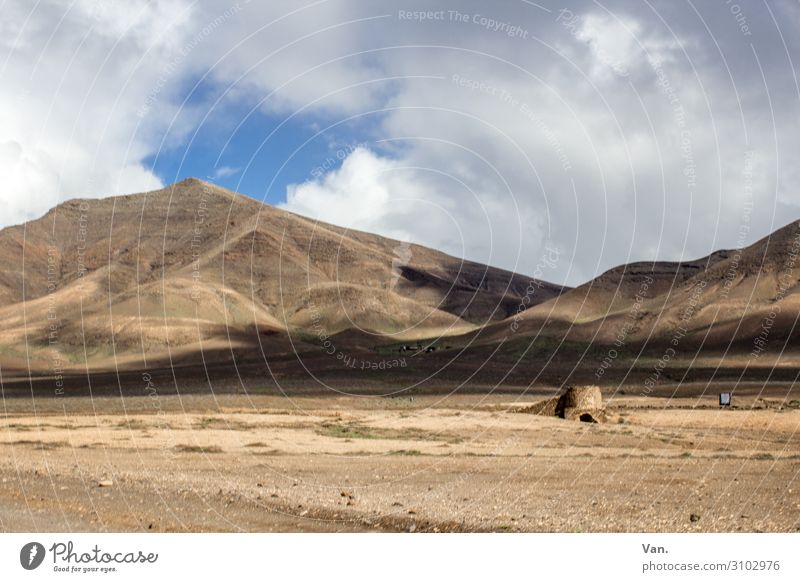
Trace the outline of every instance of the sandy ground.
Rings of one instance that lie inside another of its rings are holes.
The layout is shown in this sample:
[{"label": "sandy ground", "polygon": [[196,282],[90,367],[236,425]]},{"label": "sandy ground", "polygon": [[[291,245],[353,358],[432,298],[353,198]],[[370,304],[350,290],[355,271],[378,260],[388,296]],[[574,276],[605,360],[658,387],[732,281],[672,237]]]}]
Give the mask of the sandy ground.
[{"label": "sandy ground", "polygon": [[35,411],[28,400],[5,399],[0,420],[0,529],[4,531],[551,531],[563,532],[632,531],[800,531],[800,410],[788,407],[785,390],[780,400],[738,400],[736,410],[719,410],[714,397],[666,398],[617,396],[607,401],[608,423],[588,424],[511,412],[518,404],[530,404],[536,397],[459,395],[386,398],[226,396],[107,398],[37,401]]}]

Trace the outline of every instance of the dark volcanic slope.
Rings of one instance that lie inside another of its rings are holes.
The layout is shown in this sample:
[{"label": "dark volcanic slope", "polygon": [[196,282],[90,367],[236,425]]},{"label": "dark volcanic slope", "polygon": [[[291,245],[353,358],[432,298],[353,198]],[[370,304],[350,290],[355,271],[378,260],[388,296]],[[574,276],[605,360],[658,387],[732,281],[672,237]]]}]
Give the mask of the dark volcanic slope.
[{"label": "dark volcanic slope", "polygon": [[[530,279],[517,274],[457,259],[433,250],[306,219],[192,178],[159,191],[99,200],[73,200],[60,205],[40,219],[0,231],[0,296],[4,329],[0,335],[0,363],[13,368],[51,369],[54,357],[68,366],[129,364],[160,356],[242,343],[251,329],[279,336],[316,337],[353,329],[401,339],[464,332],[514,312]],[[544,283],[538,299],[544,301],[561,293],[561,287]]]}]

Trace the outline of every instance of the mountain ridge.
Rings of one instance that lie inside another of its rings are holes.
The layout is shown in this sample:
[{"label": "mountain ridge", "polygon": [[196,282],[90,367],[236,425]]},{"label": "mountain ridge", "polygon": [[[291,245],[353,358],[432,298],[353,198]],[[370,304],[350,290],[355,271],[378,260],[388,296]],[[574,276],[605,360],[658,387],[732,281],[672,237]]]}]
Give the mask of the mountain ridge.
[{"label": "mountain ridge", "polygon": [[[0,354],[21,356],[25,346],[60,351],[66,359],[105,362],[125,351],[139,350],[144,360],[150,352],[218,340],[221,328],[244,334],[260,329],[307,337],[319,334],[313,321],[323,321],[325,336],[352,329],[368,334],[403,339],[460,333],[508,315],[520,301],[530,278],[503,270],[460,259],[424,247],[319,222],[259,202],[196,179],[188,179],[157,191],[99,199],[68,200],[32,222],[0,230],[0,257],[8,268],[0,273],[1,318],[10,323],[0,336]],[[52,320],[59,322],[58,342],[44,343]],[[563,288],[543,282],[544,298],[560,293]],[[33,353],[34,367],[41,367],[47,356]]]},{"label": "mountain ridge", "polygon": [[[679,336],[683,356],[711,352],[746,354],[763,331],[765,319],[780,307],[770,326],[770,341],[791,356],[800,342],[796,326],[800,307],[800,221],[794,221],[751,245],[684,262],[642,261],[618,266],[573,289],[458,258],[425,247],[325,223],[279,209],[195,178],[149,192],[98,199],[75,199],[64,202],[34,221],[0,230],[0,314],[5,326],[0,332],[0,368],[43,374],[53,370],[55,360],[67,372],[145,367],[155,362],[197,361],[218,358],[311,359],[333,338],[368,357],[411,342],[443,349],[475,349],[494,346],[499,355],[517,353],[502,346],[509,341],[536,347],[572,346],[571,357],[581,366],[596,347],[601,355],[616,347],[644,353]],[[536,282],[536,294],[529,295],[530,281]]]}]

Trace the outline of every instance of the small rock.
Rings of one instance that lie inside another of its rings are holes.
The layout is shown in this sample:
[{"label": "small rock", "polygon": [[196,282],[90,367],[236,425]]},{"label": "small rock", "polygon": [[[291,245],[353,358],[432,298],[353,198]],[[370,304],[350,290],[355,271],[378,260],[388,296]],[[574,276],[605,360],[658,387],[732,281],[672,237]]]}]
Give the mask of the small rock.
[{"label": "small rock", "polygon": [[701,517],[697,514],[693,513],[690,516],[690,521],[694,523],[699,521]]},{"label": "small rock", "polygon": [[113,485],[113,481],[111,480],[103,480],[98,482],[98,487],[104,488],[107,487],[112,487]]}]

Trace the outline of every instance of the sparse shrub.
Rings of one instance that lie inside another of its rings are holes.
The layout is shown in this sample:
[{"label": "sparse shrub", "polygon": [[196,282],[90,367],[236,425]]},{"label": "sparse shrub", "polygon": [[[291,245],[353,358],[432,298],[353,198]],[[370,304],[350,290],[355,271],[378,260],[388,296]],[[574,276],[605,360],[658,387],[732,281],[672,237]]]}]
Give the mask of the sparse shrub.
[{"label": "sparse shrub", "polygon": [[750,459],[753,460],[774,460],[774,456],[772,454],[763,452],[761,453],[757,453],[751,456]]},{"label": "sparse shrub", "polygon": [[222,451],[221,447],[214,445],[210,446],[188,445],[177,445],[173,448],[178,452],[185,453],[221,453]]}]

